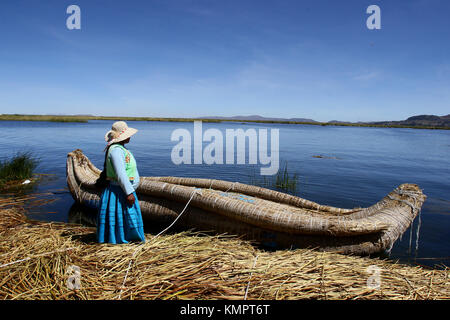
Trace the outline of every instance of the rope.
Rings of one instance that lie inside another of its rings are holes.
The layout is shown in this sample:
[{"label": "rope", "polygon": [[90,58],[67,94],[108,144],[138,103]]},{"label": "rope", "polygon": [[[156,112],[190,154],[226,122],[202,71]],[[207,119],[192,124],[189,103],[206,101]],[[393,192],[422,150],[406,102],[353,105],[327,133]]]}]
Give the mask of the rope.
[{"label": "rope", "polygon": [[78,187],[74,189],[75,192],[78,199],[80,199],[80,203],[81,201],[81,191],[82,193],[81,186],[82,182],[80,179],[80,183],[75,185]]},{"label": "rope", "polygon": [[121,295],[125,286],[125,285],[129,271],[131,267],[131,264],[134,258],[137,253],[137,251],[143,246],[141,245],[136,248],[136,249],[133,253],[132,258],[131,258],[128,266],[127,269],[124,279],[122,284],[120,293],[119,293],[118,297],[119,301],[121,299]]},{"label": "rope", "polygon": [[250,274],[249,281],[248,281],[245,293],[244,300],[248,299],[247,298],[248,291],[251,279],[253,273],[253,269],[254,269],[258,258],[258,254],[255,258],[252,268],[252,272]]},{"label": "rope", "polygon": [[[421,209],[416,206],[418,202],[417,198],[419,194],[415,192],[407,191],[403,191],[395,188],[394,192],[400,195],[404,195],[409,197],[413,199],[414,201],[414,205],[411,203],[405,200],[396,198],[389,195],[388,196],[389,199],[397,201],[404,203],[410,207],[411,207],[413,213],[417,212],[416,217],[418,214],[418,223],[416,233],[416,241],[415,252],[417,253],[418,250],[419,240],[421,221]],[[410,231],[409,249],[408,250],[410,254],[411,252],[412,242],[413,232],[414,218],[411,222]]]},{"label": "rope", "polygon": [[[421,208],[417,208],[417,202],[418,202],[417,198],[418,194],[413,192],[402,191],[398,190],[399,195],[400,194],[403,194],[412,197],[414,200],[414,205],[417,211],[418,219],[418,223],[416,231],[416,240],[415,253],[417,254],[419,244],[419,240],[421,223]],[[412,225],[411,227],[411,233],[412,231]],[[411,244],[410,242],[410,246],[411,248]],[[412,239],[412,234],[411,237]]]},{"label": "rope", "polygon": [[417,209],[418,211],[417,204],[418,200],[417,199],[418,193],[413,192],[403,191],[396,189],[395,188],[394,192],[400,195],[405,195],[411,197],[413,200],[414,198],[414,205],[407,201],[402,199],[400,199],[393,197],[389,194],[387,196],[389,199],[397,201],[404,203],[410,207],[412,208],[413,214]]},{"label": "rope", "polygon": [[410,228],[409,243],[408,253],[410,254],[411,252],[412,245],[413,229],[413,221]]},{"label": "rope", "polygon": [[[201,195],[201,193],[200,189],[195,188],[191,195],[189,200],[186,204],[184,208],[174,221],[166,228],[153,237],[152,240],[156,239],[159,236],[165,232],[175,224],[177,220],[181,217],[187,208],[196,193]],[[132,257],[130,260],[121,288],[119,295],[117,296],[119,300],[120,300],[124,289],[128,274],[131,268],[131,265],[137,253],[143,246],[143,244],[142,244],[137,247],[133,253]]]},{"label": "rope", "polygon": [[230,190],[234,190],[234,187],[237,182],[233,182],[231,186],[230,185],[230,189],[229,187],[225,192],[225,193],[229,191]]},{"label": "rope", "polygon": [[405,200],[396,198],[391,196],[392,195],[388,195],[388,198],[392,200],[398,201],[404,203],[410,207],[413,211],[413,212],[417,209],[416,206]]},{"label": "rope", "polygon": [[419,235],[421,224],[421,211],[419,208],[418,217],[419,215],[418,220],[418,224],[416,234],[416,249],[415,247],[416,254],[417,254],[419,243]]},{"label": "rope", "polygon": [[191,195],[190,199],[189,200],[182,211],[177,217],[169,226],[159,233],[152,239],[154,239],[166,231],[175,224],[175,223],[181,216],[185,211],[193,198],[195,194],[199,193],[200,194],[201,194],[200,189],[195,188]]},{"label": "rope", "polygon": [[0,264],[0,268],[3,268],[10,265],[26,261],[31,260],[31,259],[40,257],[52,254],[54,253],[67,251],[72,249],[76,249],[75,247],[71,247],[69,248],[56,250],[54,251],[36,255],[36,256],[29,257],[11,262],[1,265]]}]

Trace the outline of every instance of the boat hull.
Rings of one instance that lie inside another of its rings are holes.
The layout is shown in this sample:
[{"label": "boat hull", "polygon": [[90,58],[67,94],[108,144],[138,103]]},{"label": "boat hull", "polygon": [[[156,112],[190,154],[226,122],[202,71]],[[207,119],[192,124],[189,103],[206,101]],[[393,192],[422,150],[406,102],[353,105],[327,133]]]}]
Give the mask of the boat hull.
[{"label": "boat hull", "polygon": [[[371,207],[347,209],[325,206],[294,196],[264,188],[239,183],[220,180],[171,177],[142,177],[137,193],[143,216],[146,225],[165,226],[170,225],[190,202],[183,214],[176,222],[177,229],[192,229],[237,235],[265,246],[281,248],[303,248],[307,247],[350,254],[370,254],[390,250],[397,239],[406,231],[420,211],[422,205],[426,198],[416,184],[403,184]],[[95,208],[99,206],[101,190],[94,186],[100,172],[79,149],[67,154],[67,184],[76,202]]]}]

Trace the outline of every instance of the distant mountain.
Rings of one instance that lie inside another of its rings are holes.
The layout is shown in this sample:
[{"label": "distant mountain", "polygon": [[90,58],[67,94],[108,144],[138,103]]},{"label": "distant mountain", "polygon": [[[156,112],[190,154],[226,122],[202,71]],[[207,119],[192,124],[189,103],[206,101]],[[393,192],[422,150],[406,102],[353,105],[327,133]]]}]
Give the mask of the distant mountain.
[{"label": "distant mountain", "polygon": [[285,118],[265,117],[257,115],[224,117],[216,116],[201,117],[203,119],[209,119],[233,121],[249,121],[280,122],[297,122],[321,124],[340,125],[369,125],[392,126],[421,127],[435,127],[450,128],[450,114],[445,116],[427,115],[421,115],[413,116],[405,120],[397,121],[362,122],[354,122],[333,120],[323,123],[307,118]]},{"label": "distant mountain", "polygon": [[328,123],[333,124],[351,124],[351,122],[344,121],[332,120],[330,121],[328,121]]},{"label": "distant mountain", "polygon": [[427,115],[421,115],[409,117],[408,119],[400,121],[389,121],[375,122],[371,122],[368,124],[385,125],[389,125],[387,126],[394,125],[409,126],[416,127],[414,126],[435,127],[450,127],[450,114],[445,116]]},{"label": "distant mountain", "polygon": [[51,115],[35,115],[5,114],[0,114],[0,121],[4,120],[31,121],[48,121],[41,118],[44,117],[72,117],[76,119],[78,116],[82,121],[93,120],[116,120],[119,118],[123,118],[123,120],[146,120],[163,121],[166,119],[169,121],[177,121],[177,119],[181,121],[191,121],[197,119],[224,121],[255,122],[280,123],[298,123],[322,125],[351,126],[378,126],[393,127],[397,126],[415,128],[428,128],[433,129],[435,128],[450,129],[450,114],[442,116],[432,115],[418,115],[409,117],[405,120],[395,121],[362,122],[360,121],[356,122],[333,120],[326,122],[321,122],[308,118],[287,118],[265,117],[259,115],[237,116],[226,117],[222,116],[213,116],[189,118],[162,118],[138,117],[119,117],[95,116],[88,114],[66,115],[53,114]]},{"label": "distant mountain", "polygon": [[265,121],[284,122],[290,122],[288,121],[295,122],[318,122],[316,121],[311,119],[305,118],[279,118],[265,117],[257,115],[250,115],[248,116],[238,116],[226,117],[216,116],[200,117],[203,119],[209,119],[226,120],[247,121],[245,120],[252,121]]}]

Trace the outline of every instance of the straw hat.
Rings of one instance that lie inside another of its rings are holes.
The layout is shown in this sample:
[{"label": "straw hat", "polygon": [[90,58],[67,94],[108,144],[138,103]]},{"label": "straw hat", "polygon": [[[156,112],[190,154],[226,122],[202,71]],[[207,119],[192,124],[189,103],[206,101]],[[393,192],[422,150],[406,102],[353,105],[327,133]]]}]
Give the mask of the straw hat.
[{"label": "straw hat", "polygon": [[139,130],[132,128],[128,127],[127,123],[123,121],[117,121],[119,122],[115,122],[112,126],[112,130],[108,131],[105,135],[105,141],[110,145],[127,139],[136,133]]}]

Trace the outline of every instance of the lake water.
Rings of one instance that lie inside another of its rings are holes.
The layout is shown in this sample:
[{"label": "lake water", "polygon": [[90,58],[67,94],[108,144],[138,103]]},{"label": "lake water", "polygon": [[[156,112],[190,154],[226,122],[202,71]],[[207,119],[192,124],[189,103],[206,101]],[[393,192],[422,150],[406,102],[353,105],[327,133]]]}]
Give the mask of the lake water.
[{"label": "lake water", "polygon": [[[450,131],[391,128],[374,128],[278,124],[226,123],[203,123],[203,132],[209,128],[220,129],[225,137],[225,130],[241,128],[245,130],[251,128],[279,129],[279,154],[281,163],[287,163],[289,172],[299,175],[295,195],[323,204],[346,208],[371,206],[400,184],[405,183],[417,183],[428,197],[422,209],[418,251],[415,250],[417,217],[413,226],[413,245],[410,251],[409,229],[394,246],[389,258],[429,265],[444,263],[449,266],[450,245]],[[100,169],[103,165],[104,133],[111,128],[112,121],[91,121],[85,123],[15,122],[0,121],[1,136],[0,141],[0,158],[10,157],[17,152],[30,151],[41,160],[37,172],[55,175],[38,186],[33,192],[55,192],[56,202],[34,209],[33,218],[68,222],[70,209],[74,202],[66,187],[65,169],[67,153],[79,147]],[[179,127],[193,132],[193,123],[165,122],[133,122],[128,124],[140,130],[127,146],[135,155],[141,176],[178,176],[221,179],[249,183],[259,179],[260,165],[174,165],[171,160],[171,152],[176,143],[170,140],[172,132]]]}]

